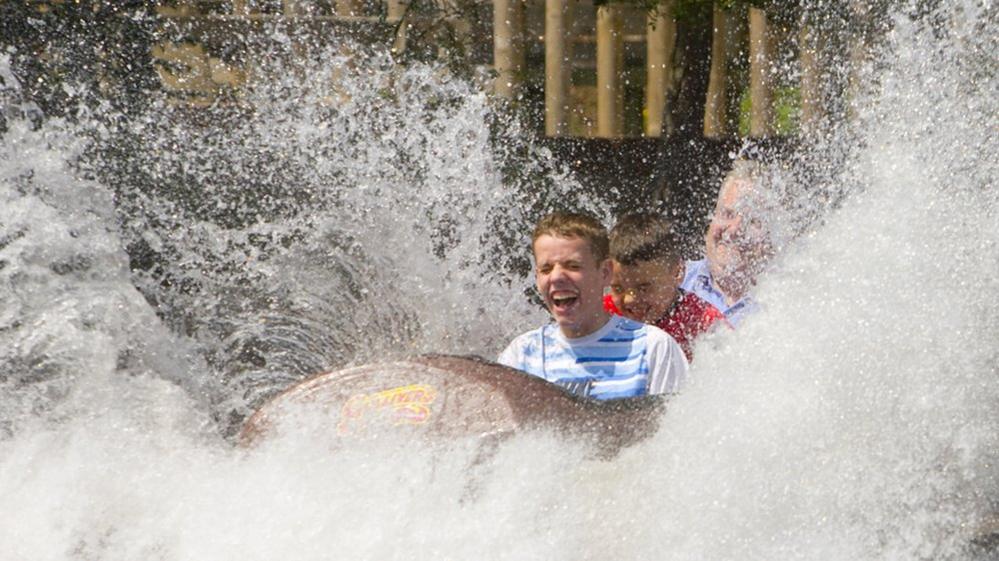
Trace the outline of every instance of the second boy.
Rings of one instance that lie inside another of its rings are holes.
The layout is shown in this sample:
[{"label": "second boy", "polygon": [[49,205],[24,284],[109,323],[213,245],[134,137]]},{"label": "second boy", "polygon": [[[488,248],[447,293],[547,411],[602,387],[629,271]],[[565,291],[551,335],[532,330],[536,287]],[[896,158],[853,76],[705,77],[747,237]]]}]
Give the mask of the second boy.
[{"label": "second boy", "polygon": [[692,345],[694,338],[706,331],[718,320],[724,321],[724,315],[713,306],[691,293],[683,293],[678,287],[684,276],[685,268],[678,240],[669,221],[655,214],[639,213],[624,216],[610,232],[610,255],[612,262],[611,293],[605,296],[604,304],[606,311],[659,327],[671,335],[680,345],[689,360],[692,356]]}]

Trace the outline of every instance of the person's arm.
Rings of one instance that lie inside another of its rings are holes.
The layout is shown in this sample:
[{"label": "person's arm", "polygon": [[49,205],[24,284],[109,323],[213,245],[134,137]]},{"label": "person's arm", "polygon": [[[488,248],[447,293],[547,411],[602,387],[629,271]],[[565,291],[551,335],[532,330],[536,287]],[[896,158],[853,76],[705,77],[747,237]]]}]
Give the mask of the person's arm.
[{"label": "person's arm", "polygon": [[649,364],[649,373],[648,394],[673,394],[678,392],[686,382],[689,364],[681,348],[671,336],[655,327],[650,326],[648,337],[648,346],[647,353]]}]

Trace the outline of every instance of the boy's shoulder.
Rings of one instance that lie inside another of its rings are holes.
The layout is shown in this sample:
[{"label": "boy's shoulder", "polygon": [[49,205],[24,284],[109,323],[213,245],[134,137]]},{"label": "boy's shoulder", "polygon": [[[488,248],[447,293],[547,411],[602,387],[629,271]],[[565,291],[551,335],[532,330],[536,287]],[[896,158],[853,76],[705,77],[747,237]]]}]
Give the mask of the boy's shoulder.
[{"label": "boy's shoulder", "polygon": [[541,335],[545,328],[544,326],[520,334],[512,340],[499,355],[497,362],[515,368],[523,370],[527,370],[526,362],[541,356],[544,346],[541,340]]},{"label": "boy's shoulder", "polygon": [[510,342],[509,347],[523,347],[528,346],[539,340],[541,335],[543,335],[547,325],[524,332],[517,336]]}]

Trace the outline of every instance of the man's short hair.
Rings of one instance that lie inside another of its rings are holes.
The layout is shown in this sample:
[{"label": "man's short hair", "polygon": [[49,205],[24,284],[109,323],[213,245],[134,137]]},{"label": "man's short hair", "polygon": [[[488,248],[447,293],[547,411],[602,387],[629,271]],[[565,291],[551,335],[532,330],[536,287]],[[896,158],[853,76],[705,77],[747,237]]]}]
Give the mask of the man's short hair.
[{"label": "man's short hair", "polygon": [[668,262],[679,261],[683,254],[679,236],[672,222],[660,215],[651,213],[634,213],[623,216],[612,229],[609,236],[610,257],[622,265],[633,265],[639,262],[662,260]]},{"label": "man's short hair", "polygon": [[558,211],[545,216],[537,223],[532,236],[532,248],[540,236],[547,235],[565,238],[580,238],[587,241],[598,264],[609,257],[609,243],[607,230],[599,220],[591,215],[580,213]]}]

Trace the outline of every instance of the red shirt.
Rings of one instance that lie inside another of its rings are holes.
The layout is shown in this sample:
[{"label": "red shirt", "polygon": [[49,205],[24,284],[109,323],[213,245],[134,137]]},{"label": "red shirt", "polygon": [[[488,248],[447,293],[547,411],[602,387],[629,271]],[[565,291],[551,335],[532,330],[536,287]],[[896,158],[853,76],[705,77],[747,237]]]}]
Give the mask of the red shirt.
[{"label": "red shirt", "polygon": [[[711,328],[717,320],[727,324],[724,314],[715,307],[692,293],[683,293],[682,297],[676,302],[663,318],[654,324],[674,338],[683,350],[688,360],[692,360],[692,344],[694,339]],[[618,315],[624,315],[614,304],[610,294],[604,296],[604,308],[607,312]]]}]

